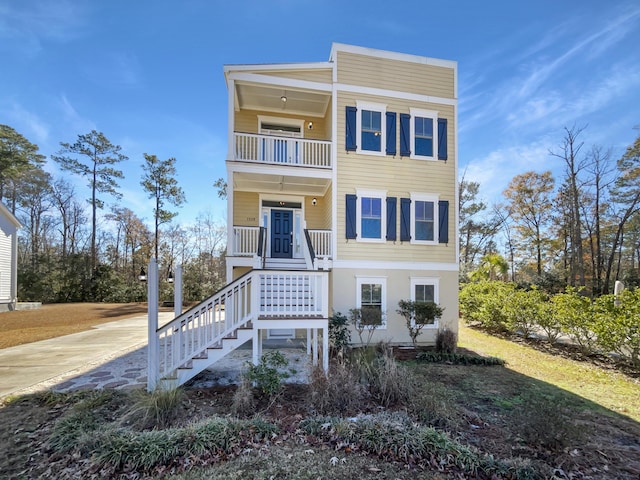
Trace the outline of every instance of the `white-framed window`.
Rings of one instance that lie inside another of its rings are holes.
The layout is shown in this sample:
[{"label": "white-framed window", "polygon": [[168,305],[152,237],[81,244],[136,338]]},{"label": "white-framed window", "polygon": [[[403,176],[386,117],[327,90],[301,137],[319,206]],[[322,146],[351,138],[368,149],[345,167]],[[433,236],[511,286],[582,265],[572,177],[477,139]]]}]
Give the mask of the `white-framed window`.
[{"label": "white-framed window", "polygon": [[[411,284],[411,300],[417,302],[433,302],[439,305],[439,279],[436,277],[411,277],[410,286]],[[438,318],[436,318],[433,323],[426,324],[424,328],[438,328]]]},{"label": "white-framed window", "polygon": [[438,243],[438,196],[430,194],[411,193],[411,243],[422,244],[434,244]]},{"label": "white-framed window", "polygon": [[363,316],[366,309],[374,312],[379,312],[380,324],[375,328],[386,328],[386,277],[374,277],[356,276],[356,282],[357,286],[356,293],[356,307],[363,310]]},{"label": "white-framed window", "polygon": [[438,119],[438,112],[434,111],[411,108],[410,111],[411,119],[410,128],[411,158],[430,160],[438,160],[438,155],[437,149],[438,147]]},{"label": "white-framed window", "polygon": [[357,238],[359,241],[370,242],[385,242],[386,199],[386,191],[361,190],[357,190],[356,226]]},{"label": "white-framed window", "polygon": [[363,102],[356,102],[357,108],[356,123],[357,153],[380,155],[384,155],[386,146],[386,105],[382,104]]}]

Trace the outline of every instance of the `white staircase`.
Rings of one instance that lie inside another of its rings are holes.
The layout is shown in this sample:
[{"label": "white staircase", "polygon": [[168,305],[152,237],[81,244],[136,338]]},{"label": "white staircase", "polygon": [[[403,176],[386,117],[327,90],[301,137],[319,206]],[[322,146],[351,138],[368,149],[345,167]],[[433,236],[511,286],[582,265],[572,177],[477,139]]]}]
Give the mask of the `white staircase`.
[{"label": "white staircase", "polygon": [[262,346],[258,344],[259,330],[275,328],[328,329],[328,272],[312,271],[252,270],[228,285],[208,299],[184,313],[165,325],[155,330],[155,335],[149,334],[149,359],[148,390],[177,387],[190,379],[248,341],[253,340],[254,362]]},{"label": "white staircase", "polygon": [[306,262],[304,258],[266,258],[264,268],[271,270],[307,270],[307,266]]}]

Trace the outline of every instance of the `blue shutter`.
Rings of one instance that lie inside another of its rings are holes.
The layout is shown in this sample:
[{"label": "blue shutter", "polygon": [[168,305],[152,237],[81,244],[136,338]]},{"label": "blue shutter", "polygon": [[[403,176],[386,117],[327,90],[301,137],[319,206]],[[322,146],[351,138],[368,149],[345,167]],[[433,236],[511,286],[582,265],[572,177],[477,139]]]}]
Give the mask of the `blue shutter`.
[{"label": "blue shutter", "polygon": [[438,160],[447,160],[447,118],[438,118]]},{"label": "blue shutter", "polygon": [[350,106],[346,106],[346,132],[345,147],[347,151],[356,151],[356,107]]},{"label": "blue shutter", "polygon": [[449,201],[442,200],[438,202],[439,212],[438,211],[439,228],[439,243],[448,243],[448,225]]},{"label": "blue shutter", "polygon": [[397,216],[396,211],[397,199],[394,197],[387,197],[386,202],[387,228],[386,239],[390,241],[396,241],[396,222]]},{"label": "blue shutter", "polygon": [[356,203],[357,199],[356,195],[350,194],[346,194],[346,216],[345,220],[346,224],[346,239],[355,239],[357,235],[356,232]]},{"label": "blue shutter", "polygon": [[410,209],[411,199],[407,198],[401,198],[401,206],[400,211],[401,215],[400,228],[400,241],[410,241],[411,224],[411,220]]},{"label": "blue shutter", "polygon": [[404,114],[400,113],[400,156],[410,156],[411,152],[410,143],[410,124],[411,118],[409,114]]},{"label": "blue shutter", "polygon": [[396,112],[386,112],[386,155],[396,155]]}]

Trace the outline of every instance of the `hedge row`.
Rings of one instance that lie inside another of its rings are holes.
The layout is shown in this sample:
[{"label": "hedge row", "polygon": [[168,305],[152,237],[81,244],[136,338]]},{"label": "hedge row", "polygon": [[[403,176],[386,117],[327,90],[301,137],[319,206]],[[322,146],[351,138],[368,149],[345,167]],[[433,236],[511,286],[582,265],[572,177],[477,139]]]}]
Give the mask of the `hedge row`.
[{"label": "hedge row", "polygon": [[551,296],[540,290],[534,288],[527,290],[517,288],[515,284],[495,281],[483,281],[464,285],[460,292],[460,313],[467,323],[478,324],[489,331],[515,333],[528,337],[535,333],[543,333],[548,341],[554,342],[561,336],[567,336],[586,353],[601,352],[614,352],[636,367],[640,367],[640,289],[624,291],[617,299],[614,295],[604,295],[593,300],[584,295],[576,288],[568,287],[565,292]]}]

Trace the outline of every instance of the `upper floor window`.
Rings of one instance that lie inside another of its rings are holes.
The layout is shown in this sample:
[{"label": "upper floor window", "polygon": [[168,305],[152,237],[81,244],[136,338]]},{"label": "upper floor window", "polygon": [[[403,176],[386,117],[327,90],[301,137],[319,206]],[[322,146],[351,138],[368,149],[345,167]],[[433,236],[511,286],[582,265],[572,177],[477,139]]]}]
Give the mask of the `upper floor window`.
[{"label": "upper floor window", "polygon": [[437,112],[433,111],[414,109],[410,109],[411,116],[410,133],[411,158],[434,160],[438,160],[438,143],[435,136],[437,121]]},{"label": "upper floor window", "polygon": [[361,153],[377,154],[384,155],[383,147],[385,144],[385,119],[386,105],[370,103],[357,102],[356,131],[357,147],[356,152]]},{"label": "upper floor window", "polygon": [[425,194],[411,194],[411,239],[412,243],[436,243],[438,236],[438,213],[436,209],[438,202],[437,196]]},{"label": "upper floor window", "polygon": [[386,192],[382,191],[370,191],[358,190],[357,195],[356,222],[356,227],[357,239],[365,241],[385,241],[383,234],[384,219],[386,218],[386,205],[385,200],[386,196]]}]

